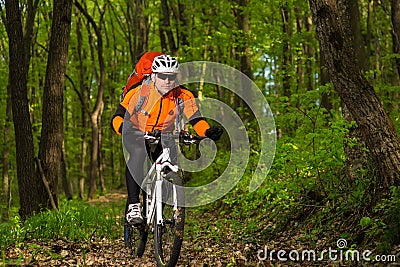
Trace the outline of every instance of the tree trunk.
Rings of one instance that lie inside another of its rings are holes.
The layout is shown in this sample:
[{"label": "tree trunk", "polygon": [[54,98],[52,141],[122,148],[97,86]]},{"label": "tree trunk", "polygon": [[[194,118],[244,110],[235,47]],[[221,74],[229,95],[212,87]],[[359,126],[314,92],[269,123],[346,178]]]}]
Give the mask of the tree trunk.
[{"label": "tree trunk", "polygon": [[[104,105],[104,97],[105,75],[105,65],[103,55],[103,44],[101,32],[100,28],[93,19],[83,7],[76,0],[75,5],[79,10],[83,14],[94,29],[97,39],[97,55],[99,63],[99,71],[100,73],[98,85],[98,92],[96,101],[93,112],[91,113],[92,133],[91,160],[89,176],[89,189],[88,198],[93,199],[97,189],[97,179],[99,175],[99,170],[100,158],[99,154],[100,148],[100,122],[103,109]],[[100,21],[99,25],[103,24],[102,23],[103,17],[105,9],[104,9],[100,16]]]},{"label": "tree trunk", "polygon": [[87,136],[88,116],[89,112],[88,101],[89,103],[88,91],[85,85],[87,68],[83,61],[87,51],[83,47],[82,28],[82,24],[80,12],[76,12],[76,27],[77,45],[78,49],[77,49],[79,65],[79,93],[81,101],[81,123],[82,131],[81,136],[82,140],[81,145],[81,152],[80,175],[77,180],[79,195],[79,199],[84,199],[85,194],[86,166],[87,142]]},{"label": "tree trunk", "polygon": [[42,123],[42,129],[39,148],[39,158],[42,165],[44,177],[48,180],[52,197],[45,193],[43,199],[43,204],[45,208],[51,208],[51,198],[53,198],[57,207],[58,183],[61,177],[62,148],[63,142],[63,105],[64,87],[68,48],[71,26],[72,0],[54,0],[53,5],[53,19],[51,29],[50,45],[47,64],[43,98]]},{"label": "tree trunk", "polygon": [[248,0],[238,0],[238,8],[236,11],[236,16],[238,28],[243,34],[243,39],[238,48],[239,57],[240,63],[240,70],[248,77],[253,80],[253,75],[251,61],[251,47],[249,43],[250,35],[249,15],[248,10]]},{"label": "tree trunk", "polygon": [[[108,129],[107,133],[113,134],[108,139],[107,145],[110,149],[109,155],[110,154],[108,162],[110,162],[112,166],[103,166],[102,168],[108,170],[108,173],[111,173],[111,183],[114,188],[116,187],[116,182],[119,181],[122,176],[120,172],[119,164],[113,164],[116,160],[120,160],[116,156],[120,150],[119,143],[118,141],[118,146],[116,140],[120,141],[119,137],[115,135]],[[116,29],[114,24],[111,20],[111,32],[113,37],[112,40],[112,44],[110,43],[106,46],[113,47],[113,57],[110,61],[111,65],[111,71],[109,76],[112,83],[117,84],[119,79],[118,54],[118,44],[116,36]],[[118,101],[114,96],[121,94],[120,88],[112,87],[110,89],[110,93],[112,97],[109,98],[109,106],[113,107],[119,104],[114,102]],[[106,164],[104,159],[102,163]]]},{"label": "tree trunk", "polygon": [[87,141],[86,134],[81,134],[83,135],[82,137],[81,156],[81,166],[79,182],[78,187],[79,185],[79,197],[80,199],[84,199],[85,193],[85,172],[86,174],[85,170],[86,164],[85,165],[86,159]]},{"label": "tree trunk", "polygon": [[[7,87],[6,115],[6,119],[4,127],[4,142],[3,159],[2,164],[3,162],[3,174],[2,197],[2,201],[5,203],[9,203],[10,195],[10,185],[9,167],[10,145],[10,135],[11,127],[10,127],[12,115],[11,110],[11,97],[10,99],[11,91],[11,87],[9,84]],[[8,219],[8,209],[2,214],[3,219]]]},{"label": "tree trunk", "polygon": [[104,104],[103,104],[99,113],[100,113],[100,117],[98,119],[99,137],[98,156],[99,160],[98,161],[98,175],[100,182],[100,188],[102,193],[106,192],[106,185],[104,175],[104,158],[105,158],[101,150],[101,148],[100,144],[104,143],[103,142],[103,137],[101,129],[102,129],[101,122],[101,114],[103,113],[104,109]]},{"label": "tree trunk", "polygon": [[312,43],[311,37],[312,27],[312,18],[309,16],[304,16],[304,15],[300,7],[295,7],[294,11],[296,19],[296,32],[301,33],[305,32],[309,33],[307,37],[305,37],[304,41],[301,45],[301,52],[304,56],[296,57],[296,80],[297,78],[296,87],[296,93],[302,93],[302,88],[306,87],[308,92],[314,89],[313,82],[315,80],[312,68],[312,59],[314,55],[314,49]]},{"label": "tree trunk", "polygon": [[[253,76],[251,60],[250,32],[249,15],[248,9],[249,1],[247,0],[238,0],[233,10],[236,18],[237,27],[241,35],[237,34],[237,40],[235,40],[238,44],[236,51],[236,57],[238,58],[240,71],[248,77],[242,77],[240,86],[240,90],[245,90],[248,97],[254,101],[254,97],[252,93],[248,88],[252,88],[250,82],[247,78],[253,81]],[[235,107],[240,107],[239,112],[244,120],[248,122],[254,121],[254,116],[253,112],[249,109],[246,103],[241,99],[235,95],[234,98],[236,103]]]},{"label": "tree trunk", "polygon": [[93,199],[97,190],[97,180],[98,176],[99,156],[99,131],[100,133],[98,121],[97,119],[98,113],[95,113],[91,115],[92,133],[91,156],[90,166],[89,177],[89,184],[88,199]]},{"label": "tree trunk", "polygon": [[175,39],[171,28],[170,17],[170,13],[167,0],[161,0],[162,14],[162,18],[160,30],[160,35],[163,36],[165,32],[166,37],[166,43],[163,45],[168,44],[168,50],[171,55],[176,56],[178,53],[178,48],[176,45]]},{"label": "tree trunk", "polygon": [[190,45],[189,38],[188,34],[193,26],[194,25],[191,25],[189,16],[187,15],[187,11],[186,4],[179,1],[178,2],[178,11],[175,17],[176,17],[178,21],[177,22],[179,25],[178,37],[179,45],[182,49],[185,55],[187,56],[187,54],[190,50]]},{"label": "tree trunk", "polygon": [[335,88],[341,99],[349,110],[349,112],[358,125],[362,134],[362,138],[370,152],[376,169],[377,179],[375,196],[379,197],[388,192],[390,186],[399,185],[400,179],[400,141],[392,122],[386,113],[373,88],[363,75],[356,61],[356,56],[348,38],[346,34],[348,25],[344,23],[337,8],[336,1],[330,0],[309,0],[310,5],[321,49],[325,57],[328,69]]},{"label": "tree trunk", "polygon": [[[400,1],[396,0],[391,0],[391,15],[392,27],[393,27],[392,31],[393,49],[393,53],[399,55],[400,53]],[[400,77],[400,58],[396,58],[396,65],[398,74]]]},{"label": "tree trunk", "polygon": [[[341,10],[341,17],[345,25],[349,25],[347,34],[346,35],[350,41],[349,43],[354,51],[357,63],[361,71],[366,71],[368,67],[368,62],[363,43],[361,30],[359,9],[357,1],[340,0],[338,3],[339,10]],[[349,132],[346,138],[344,149],[346,157],[346,174],[351,185],[357,176],[361,176],[361,170],[370,170],[368,155],[365,149],[366,145],[362,138],[362,133],[360,127],[354,126],[349,129]],[[349,123],[355,120],[342,100],[342,110],[343,118]],[[356,144],[349,145],[348,140],[356,140]],[[374,173],[368,173],[366,177],[372,177]]]},{"label": "tree trunk", "polygon": [[29,69],[30,60],[31,56],[31,46],[32,48],[35,41],[34,40],[34,23],[37,10],[39,2],[39,0],[35,0],[33,3],[32,0],[31,1],[27,1],[28,8],[27,10],[27,14],[26,25],[24,29],[24,34],[25,54],[25,63],[27,64],[26,68]]},{"label": "tree trunk", "polygon": [[128,18],[127,20],[119,23],[126,25],[126,28],[124,34],[129,47],[131,62],[136,62],[148,49],[148,31],[149,29],[148,16],[145,11],[145,1],[139,0],[128,0],[126,3],[126,12],[124,12],[124,16]]},{"label": "tree trunk", "polygon": [[134,54],[137,56],[142,54],[147,51],[148,47],[148,27],[147,16],[144,11],[144,1],[140,0],[136,0],[136,10],[137,10],[134,16],[135,18],[135,22],[137,26],[137,30],[138,30],[137,34],[135,37],[138,41],[137,46],[135,47],[137,52],[139,53]]},{"label": "tree trunk", "polygon": [[[392,0],[391,2],[392,18],[392,27],[393,27],[392,31],[393,49],[393,53],[399,55],[400,53],[400,1],[396,0]],[[395,90],[392,94],[393,105],[392,108],[394,110],[398,110],[399,108],[399,92]],[[397,57],[395,61],[397,70],[397,77],[400,77],[400,58]],[[398,85],[398,79],[397,81],[396,85],[397,83]]]},{"label": "tree trunk", "polygon": [[[11,95],[12,109],[16,146],[16,155],[18,186],[20,201],[20,215],[23,220],[40,210],[40,205],[41,201],[40,192],[42,192],[43,184],[39,178],[35,175],[34,148],[32,131],[32,127],[30,119],[29,105],[27,95],[27,79],[29,62],[25,61],[29,59],[27,53],[23,31],[21,12],[19,8],[19,1],[15,0],[5,0],[6,14],[6,29],[9,40],[9,84],[11,87]],[[33,27],[32,24],[27,26]]]},{"label": "tree trunk", "polygon": [[[282,41],[282,57],[281,61],[279,65],[282,66],[279,76],[282,77],[282,85],[280,89],[282,96],[290,97],[292,93],[291,89],[292,77],[293,77],[292,72],[292,56],[290,43],[291,33],[289,17],[289,12],[287,4],[283,4],[280,8],[280,12],[282,21],[282,32],[284,37]],[[293,128],[285,126],[280,133],[281,134],[289,135],[293,132]]]},{"label": "tree trunk", "polygon": [[[328,72],[324,57],[321,50],[319,52],[320,61],[319,59],[320,66],[319,73],[319,81],[320,85],[325,86],[330,82],[329,72]],[[333,109],[333,104],[328,92],[323,91],[321,98],[321,106],[327,110],[330,115],[331,113],[331,109]]]},{"label": "tree trunk", "polygon": [[282,55],[283,59],[282,60],[282,95],[285,96],[290,97],[291,93],[291,72],[292,60],[290,50],[290,43],[289,41],[291,33],[290,32],[289,21],[288,8],[285,4],[281,7],[282,29],[285,37],[287,37],[283,40]]},{"label": "tree trunk", "polygon": [[73,196],[73,192],[71,183],[68,178],[68,167],[66,157],[65,147],[63,142],[62,148],[61,165],[61,170],[62,186],[65,196],[68,199],[66,200],[71,200]]}]

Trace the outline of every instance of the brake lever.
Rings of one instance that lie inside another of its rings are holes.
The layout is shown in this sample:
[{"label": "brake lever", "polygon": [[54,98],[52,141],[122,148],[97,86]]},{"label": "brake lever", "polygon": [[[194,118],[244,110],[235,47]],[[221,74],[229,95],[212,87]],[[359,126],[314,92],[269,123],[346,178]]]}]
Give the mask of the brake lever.
[{"label": "brake lever", "polygon": [[144,136],[144,139],[148,140],[148,142],[153,144],[157,144],[159,140],[160,139],[149,132],[146,132]]}]

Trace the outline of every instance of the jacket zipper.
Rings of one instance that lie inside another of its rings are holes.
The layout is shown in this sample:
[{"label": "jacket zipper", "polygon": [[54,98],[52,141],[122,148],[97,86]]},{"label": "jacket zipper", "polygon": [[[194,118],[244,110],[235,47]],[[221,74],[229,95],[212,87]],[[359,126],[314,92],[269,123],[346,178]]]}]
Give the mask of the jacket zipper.
[{"label": "jacket zipper", "polygon": [[162,97],[160,100],[160,107],[158,115],[156,121],[154,126],[153,124],[152,131],[153,133],[154,129],[158,123],[161,113],[162,109],[162,103],[164,98]]}]

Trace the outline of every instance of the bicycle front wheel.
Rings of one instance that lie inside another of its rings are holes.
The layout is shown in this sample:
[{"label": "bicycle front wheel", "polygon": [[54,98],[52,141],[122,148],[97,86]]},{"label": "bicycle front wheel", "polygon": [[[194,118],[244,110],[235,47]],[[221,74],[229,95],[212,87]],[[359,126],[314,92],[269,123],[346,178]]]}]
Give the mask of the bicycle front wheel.
[{"label": "bicycle front wheel", "polygon": [[[156,219],[154,222],[154,233],[155,253],[157,265],[161,267],[170,267],[175,266],[178,260],[182,244],[184,231],[185,209],[183,206],[183,193],[179,190],[173,190],[173,185],[169,183],[164,183],[163,190],[163,195],[178,201],[176,210],[173,205],[163,204],[163,209],[162,214],[163,220],[162,224],[158,224]],[[182,180],[178,173],[171,172],[167,174],[166,179],[177,185],[182,185]]]},{"label": "bicycle front wheel", "polygon": [[125,225],[125,231],[124,238],[125,246],[132,249],[132,254],[133,256],[142,257],[144,253],[147,241],[148,236],[148,232],[145,228],[144,226],[134,226],[126,224]]},{"label": "bicycle front wheel", "polygon": [[[144,253],[145,250],[149,232],[147,228],[144,224],[138,225],[130,225],[125,219],[124,228],[124,243],[126,248],[130,248],[132,250],[132,254],[133,256],[142,257]],[[128,206],[128,201],[127,204]]]}]

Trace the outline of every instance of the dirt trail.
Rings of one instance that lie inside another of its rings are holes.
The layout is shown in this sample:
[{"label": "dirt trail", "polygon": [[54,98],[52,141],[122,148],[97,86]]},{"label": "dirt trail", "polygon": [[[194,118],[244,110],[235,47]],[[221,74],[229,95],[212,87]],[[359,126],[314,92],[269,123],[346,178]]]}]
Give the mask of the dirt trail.
[{"label": "dirt trail", "polygon": [[[95,237],[87,243],[74,243],[63,240],[56,240],[48,242],[44,242],[40,240],[30,240],[19,247],[12,246],[7,249],[2,257],[9,262],[12,261],[13,265],[34,266],[152,266],[156,266],[154,255],[152,233],[149,237],[149,240],[146,247],[146,251],[142,258],[135,258],[130,255],[131,251],[124,247],[121,228],[121,239],[116,240],[98,239]],[[218,219],[208,215],[200,216],[189,210],[187,212],[187,219],[192,221],[186,226],[184,240],[180,258],[177,266],[265,266],[259,263],[256,257],[257,247],[247,244],[234,242],[228,229],[221,231],[215,226],[211,226],[216,231],[220,232],[217,239],[206,233],[210,230],[200,227],[207,224],[209,228],[211,224]],[[116,193],[112,193],[89,202],[95,205],[108,205],[112,202],[118,202],[126,198],[126,194]]]},{"label": "dirt trail", "polygon": [[[6,253],[6,260],[14,259],[12,265],[33,266],[155,266],[155,260],[151,242],[148,243],[145,253],[142,258],[135,258],[130,255],[130,250],[125,248],[122,240],[114,240],[116,241],[105,240],[93,241],[89,244],[82,244],[70,243],[60,240],[54,241],[48,243],[32,240],[20,248],[10,248]],[[198,245],[185,241],[181,252],[181,256],[177,266],[226,266],[231,263],[231,266],[255,266],[258,264],[247,262],[243,257],[240,251],[227,252],[227,248],[217,244],[199,249]],[[20,255],[24,255],[22,259]]]},{"label": "dirt trail", "polygon": [[[265,245],[262,235],[256,233],[251,242],[241,237],[238,229],[232,229],[227,217],[216,212],[212,214],[207,212],[201,213],[197,210],[187,209],[184,240],[179,260],[177,266],[198,267],[247,266],[272,266],[268,261],[260,261],[257,256],[258,250]],[[13,266],[93,266],[156,266],[153,247],[153,235],[150,234],[145,253],[141,259],[133,257],[130,250],[124,247],[122,235],[123,229],[121,229],[121,238],[116,240],[100,239],[95,236],[88,242],[80,243],[69,242],[65,240],[54,240],[47,242],[40,240],[29,240],[18,247],[10,246],[3,253],[0,267],[4,261],[11,262]],[[277,236],[267,243],[269,247],[282,248],[301,248],[305,246],[290,233],[283,234],[279,237]],[[289,266],[352,266],[338,262],[307,262],[303,261],[298,263],[280,262],[274,262],[274,267]],[[117,202],[121,203],[126,198],[126,194],[112,193],[89,202],[93,204],[107,206]],[[243,228],[247,224],[243,223]]]}]

